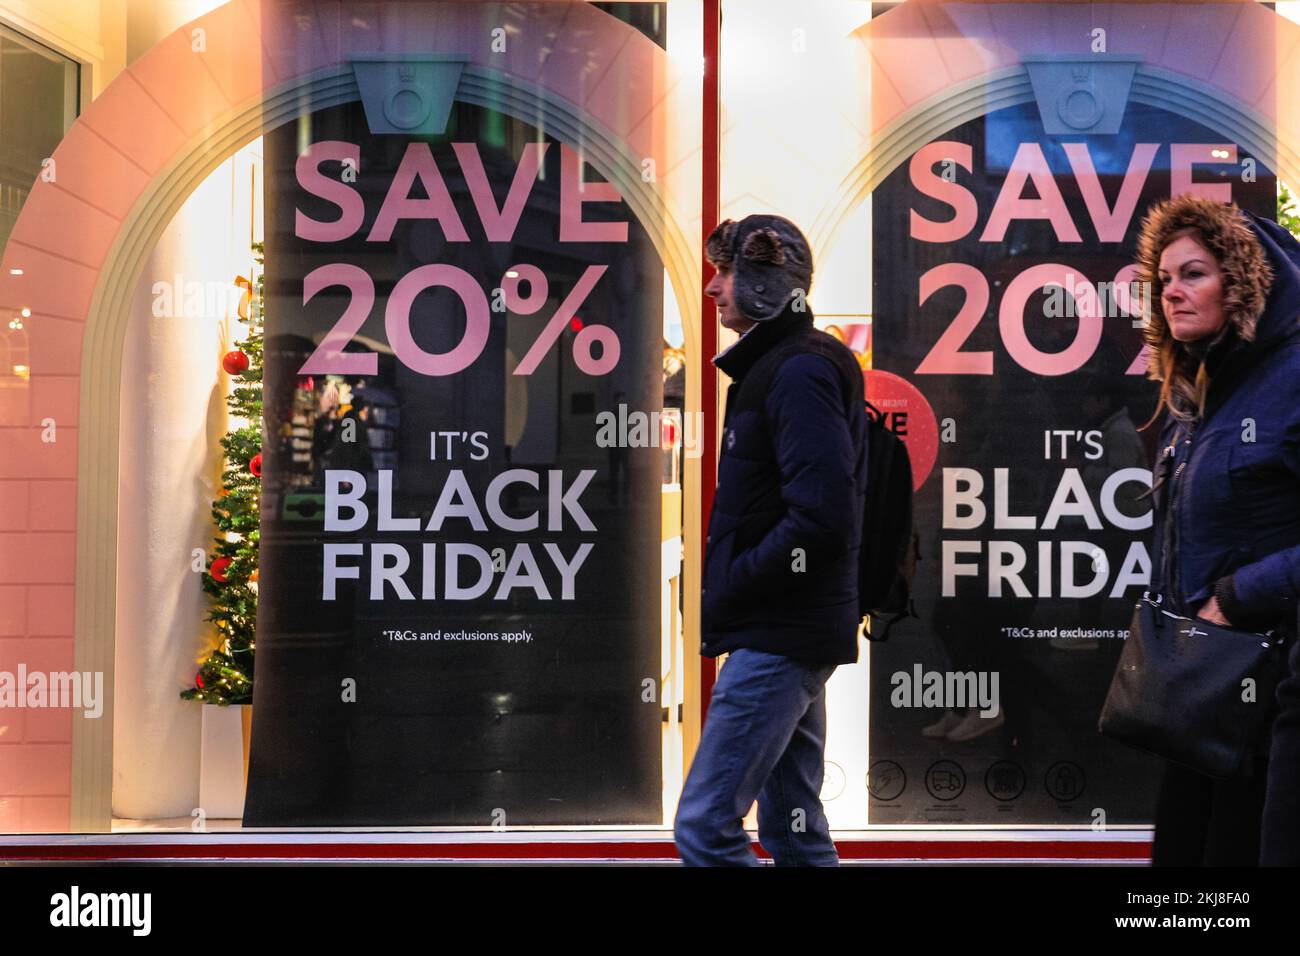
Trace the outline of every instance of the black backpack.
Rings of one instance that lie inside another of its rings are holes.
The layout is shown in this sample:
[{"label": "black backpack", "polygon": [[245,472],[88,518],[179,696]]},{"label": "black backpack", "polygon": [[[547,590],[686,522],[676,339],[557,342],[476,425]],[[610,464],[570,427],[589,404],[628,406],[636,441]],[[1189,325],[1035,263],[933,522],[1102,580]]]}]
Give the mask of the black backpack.
[{"label": "black backpack", "polygon": [[884,641],[894,624],[903,619],[917,616],[911,596],[911,585],[919,555],[919,538],[913,527],[913,476],[905,443],[884,425],[882,412],[865,401],[869,421],[868,438],[868,480],[863,512],[863,527],[859,571],[859,606],[862,617],[883,618],[884,623],[878,634],[869,629],[866,635],[870,641]]}]

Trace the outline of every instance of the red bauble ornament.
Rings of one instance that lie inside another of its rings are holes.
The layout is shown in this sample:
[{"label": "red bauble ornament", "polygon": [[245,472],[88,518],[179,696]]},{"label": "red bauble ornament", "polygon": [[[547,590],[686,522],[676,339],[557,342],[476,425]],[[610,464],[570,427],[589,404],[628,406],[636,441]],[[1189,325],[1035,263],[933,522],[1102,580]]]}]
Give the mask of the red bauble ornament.
[{"label": "red bauble ornament", "polygon": [[205,686],[202,676],[202,671],[196,672],[195,682],[198,688],[203,689]]},{"label": "red bauble ornament", "polygon": [[237,375],[242,373],[248,369],[250,365],[250,361],[248,356],[240,350],[234,350],[229,352],[223,357],[222,362],[223,367],[226,372],[232,375]]},{"label": "red bauble ornament", "polygon": [[262,474],[262,454],[258,453],[250,459],[249,466],[250,472],[255,476],[260,478]]},{"label": "red bauble ornament", "polygon": [[677,427],[675,422],[671,419],[666,418],[662,420],[661,431],[661,449],[665,451],[669,451],[675,446],[677,438]]},{"label": "red bauble ornament", "polygon": [[226,572],[232,563],[232,559],[225,557],[221,557],[214,560],[210,569],[210,573],[213,578],[220,583],[226,583]]}]

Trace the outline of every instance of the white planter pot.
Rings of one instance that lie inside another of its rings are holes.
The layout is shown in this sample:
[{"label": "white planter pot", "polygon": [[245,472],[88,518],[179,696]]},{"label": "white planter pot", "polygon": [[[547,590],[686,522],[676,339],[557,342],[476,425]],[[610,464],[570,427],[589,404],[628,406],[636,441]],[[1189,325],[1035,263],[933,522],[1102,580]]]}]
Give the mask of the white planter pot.
[{"label": "white planter pot", "polygon": [[244,753],[244,712],[249,707],[206,704],[202,706],[202,734],[200,780],[200,805],[207,820],[230,819],[238,820],[242,818],[246,783]]}]

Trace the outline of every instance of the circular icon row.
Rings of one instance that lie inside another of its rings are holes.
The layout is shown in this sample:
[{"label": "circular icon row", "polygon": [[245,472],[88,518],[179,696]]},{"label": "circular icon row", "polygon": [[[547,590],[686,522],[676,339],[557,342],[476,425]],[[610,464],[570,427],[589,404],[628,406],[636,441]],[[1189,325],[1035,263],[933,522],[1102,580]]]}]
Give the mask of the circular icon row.
[{"label": "circular icon row", "polygon": [[[933,799],[945,802],[957,799],[967,788],[967,773],[956,761],[944,759],[935,762],[927,768],[924,778],[925,789]],[[1011,761],[1001,760],[992,764],[984,774],[984,785],[988,794],[996,800],[1006,802],[1020,797],[1026,789],[1027,775],[1020,765]],[[1077,799],[1084,791],[1086,779],[1083,769],[1077,764],[1069,761],[1060,761],[1049,767],[1044,777],[1045,789],[1050,796],[1059,802],[1066,803]],[[907,785],[907,776],[901,765],[891,760],[881,760],[872,765],[867,776],[868,790],[873,798],[883,801],[894,800],[901,796]]]}]

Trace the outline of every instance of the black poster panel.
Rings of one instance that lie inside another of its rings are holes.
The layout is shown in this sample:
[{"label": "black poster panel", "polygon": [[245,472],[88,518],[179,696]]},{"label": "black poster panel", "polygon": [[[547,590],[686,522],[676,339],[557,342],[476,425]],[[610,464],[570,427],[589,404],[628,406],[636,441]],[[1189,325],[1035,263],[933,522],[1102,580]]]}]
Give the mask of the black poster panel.
[{"label": "black poster panel", "polygon": [[1158,386],[1146,379],[1135,287],[1128,287],[1142,216],[1189,176],[1253,212],[1276,215],[1276,179],[1263,163],[1214,131],[1171,113],[1130,101],[1117,135],[1046,135],[1035,103],[1003,108],[942,134],[897,167],[873,194],[874,368],[900,376],[922,393],[939,426],[928,449],[915,448],[914,461],[937,455],[915,498],[922,552],[914,589],[920,619],[898,626],[887,643],[872,646],[870,818],[873,823],[1134,825],[1151,821],[1157,761],[1100,737],[1095,725],[1137,599],[1150,576],[1148,484],[1156,429],[1138,430],[1154,412]]},{"label": "black poster panel", "polygon": [[244,822],[247,826],[549,825],[661,823],[661,712],[646,686],[660,675],[660,455],[599,446],[595,419],[600,409],[661,407],[663,271],[645,230],[576,151],[496,111],[457,102],[444,134],[430,137],[371,134],[360,103],[315,112],[266,136],[266,430],[253,740]]}]

